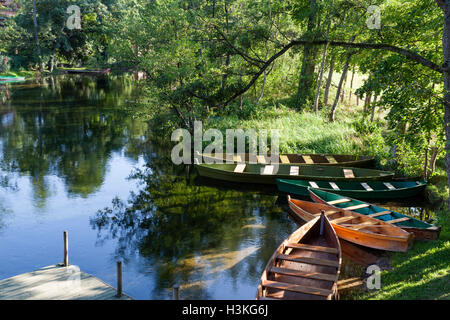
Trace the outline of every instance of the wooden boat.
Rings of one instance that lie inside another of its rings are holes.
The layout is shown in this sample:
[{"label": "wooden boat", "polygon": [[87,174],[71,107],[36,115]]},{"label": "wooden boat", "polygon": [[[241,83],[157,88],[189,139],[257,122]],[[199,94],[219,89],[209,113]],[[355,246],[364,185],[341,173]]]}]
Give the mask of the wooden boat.
[{"label": "wooden boat", "polygon": [[395,199],[412,197],[422,193],[426,186],[426,182],[422,181],[385,182],[377,181],[356,182],[346,181],[331,182],[327,181],[317,181],[277,179],[277,186],[280,191],[303,196],[309,196],[308,188],[326,191],[359,199]]},{"label": "wooden boat", "polygon": [[277,249],[270,259],[262,275],[258,286],[256,300],[271,300],[275,299],[290,300],[329,300],[337,297],[337,285],[341,264],[341,249],[337,235],[325,215],[315,218],[292,233]]},{"label": "wooden boat", "polygon": [[323,210],[340,238],[356,244],[375,249],[399,252],[406,252],[412,244],[415,236],[398,227],[387,222],[346,210],[338,209],[329,205],[292,199],[288,194],[288,199],[289,207],[295,215],[294,217],[299,218],[304,221],[310,221],[321,214]]},{"label": "wooden boat", "polygon": [[283,164],[278,164],[278,171],[275,172],[275,165],[251,164],[197,164],[196,166],[200,175],[205,177],[235,182],[266,184],[275,184],[277,178],[283,178],[309,180],[340,181],[350,180],[357,181],[391,180],[394,173],[390,172],[361,168],[347,168],[328,166],[299,166]]},{"label": "wooden boat", "polygon": [[311,198],[316,202],[328,204],[340,209],[344,209],[385,221],[391,224],[398,226],[406,231],[414,234],[416,239],[425,240],[433,240],[438,238],[440,233],[441,228],[406,215],[351,198],[320,190],[315,190],[309,189]]},{"label": "wooden boat", "polygon": [[[282,164],[303,165],[341,166],[350,167],[371,167],[374,165],[375,161],[374,157],[366,156],[348,155],[326,154],[281,154],[276,156],[277,161]],[[233,162],[252,163],[258,163],[265,164],[270,162],[271,158],[270,154],[266,156],[254,154],[252,158],[249,153],[241,154],[224,154],[202,154],[205,163],[211,163],[217,160],[225,162],[228,156]]]}]

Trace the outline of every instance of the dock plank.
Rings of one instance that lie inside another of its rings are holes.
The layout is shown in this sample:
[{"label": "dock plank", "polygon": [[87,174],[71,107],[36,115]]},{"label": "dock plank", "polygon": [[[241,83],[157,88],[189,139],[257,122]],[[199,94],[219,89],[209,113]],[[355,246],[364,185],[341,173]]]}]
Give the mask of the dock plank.
[{"label": "dock plank", "polygon": [[80,270],[75,266],[64,267],[64,266],[57,264],[26,273],[0,280],[0,300],[131,300],[132,298],[124,293],[121,298],[116,297],[116,290],[111,286],[91,275]]}]

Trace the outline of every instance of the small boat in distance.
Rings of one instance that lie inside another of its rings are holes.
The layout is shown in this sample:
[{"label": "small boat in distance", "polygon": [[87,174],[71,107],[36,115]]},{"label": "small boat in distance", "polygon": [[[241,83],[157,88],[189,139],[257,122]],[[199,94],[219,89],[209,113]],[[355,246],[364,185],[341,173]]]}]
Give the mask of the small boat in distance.
[{"label": "small boat in distance", "polygon": [[426,182],[422,181],[407,181],[397,182],[393,181],[389,182],[373,181],[360,182],[344,181],[333,182],[325,181],[315,181],[284,179],[277,179],[277,185],[278,189],[283,192],[304,196],[309,196],[308,188],[326,191],[359,199],[393,199],[413,197],[419,194],[422,194],[426,186]]},{"label": "small boat in distance", "polygon": [[312,166],[279,164],[277,173],[275,170],[275,165],[269,164],[252,164],[239,163],[235,164],[195,164],[200,176],[227,181],[242,183],[276,184],[276,179],[290,179],[336,181],[364,181],[383,180],[387,181],[392,179],[394,173],[390,172],[371,169],[359,168],[349,168],[330,166]]},{"label": "small boat in distance", "polygon": [[416,239],[421,240],[434,240],[438,238],[440,233],[441,228],[425,222],[403,214],[367,203],[362,201],[328,192],[314,189],[309,189],[311,198],[316,202],[331,205],[337,208],[356,212],[360,214],[369,216],[389,223],[398,226],[406,231],[414,234]]},{"label": "small boat in distance", "polygon": [[341,247],[337,236],[327,217],[323,215],[315,218],[298,229],[282,242],[270,259],[261,277],[256,296],[256,300],[330,300],[337,297],[337,283],[340,271],[342,259]]},{"label": "small boat in distance", "polygon": [[406,252],[412,244],[414,239],[414,235],[392,224],[350,211],[339,209],[329,205],[293,199],[288,194],[288,204],[294,215],[294,220],[300,219],[307,222],[315,218],[324,212],[332,225],[337,234],[340,238],[356,244],[375,249],[399,252]]},{"label": "small boat in distance", "polygon": [[[326,154],[281,154],[275,156],[280,164],[303,165],[339,166],[352,167],[373,167],[376,158],[368,156],[348,155]],[[270,161],[272,156],[269,154],[265,156],[256,154],[251,157],[249,153],[241,154],[228,154],[224,153],[220,154],[211,154],[203,153],[202,155],[205,162],[211,163],[215,160],[220,160],[225,163],[228,159],[232,159],[233,162],[244,163],[251,163],[268,164]]]}]

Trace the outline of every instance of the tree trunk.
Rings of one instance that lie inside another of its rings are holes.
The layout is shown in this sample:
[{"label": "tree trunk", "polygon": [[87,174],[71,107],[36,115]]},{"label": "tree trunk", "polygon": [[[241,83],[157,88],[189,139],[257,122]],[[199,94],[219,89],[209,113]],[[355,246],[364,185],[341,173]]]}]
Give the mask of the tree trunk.
[{"label": "tree trunk", "polygon": [[36,52],[38,60],[39,66],[39,71],[42,72],[43,70],[43,68],[41,56],[41,50],[39,42],[38,33],[37,14],[36,4],[36,0],[33,0],[33,17],[34,31],[34,35],[36,47]]},{"label": "tree trunk", "polygon": [[332,55],[330,63],[329,71],[324,94],[324,105],[327,106],[328,104],[329,93],[332,81],[332,78],[334,70],[335,59],[335,55]]},{"label": "tree trunk", "polygon": [[[297,105],[298,109],[302,109],[308,100],[312,101],[314,97],[314,75],[315,65],[316,47],[310,44],[306,44],[304,47],[302,65],[300,74],[299,81],[297,96]],[[311,35],[315,29],[316,11],[316,0],[310,0],[310,10],[309,14],[307,30],[308,36],[312,39]]]},{"label": "tree trunk", "polygon": [[355,70],[355,66],[353,66],[352,75],[350,85],[350,87],[348,100],[349,106],[351,103],[351,99],[353,86],[354,80]]},{"label": "tree trunk", "polygon": [[372,108],[371,117],[370,121],[373,122],[374,120],[374,119],[376,108],[377,105],[376,105],[378,97],[379,96],[375,95],[373,104]]},{"label": "tree trunk", "polygon": [[[322,83],[324,67],[326,59],[328,46],[328,42],[324,47],[323,55],[322,56],[322,60],[320,68],[319,75],[316,92],[314,104],[314,111],[317,115],[318,111],[319,100],[320,94],[320,90]],[[329,23],[327,29],[326,37],[328,37],[328,35],[331,23]]]},{"label": "tree trunk", "polygon": [[429,172],[428,177],[432,175],[434,175],[433,174],[435,170],[436,160],[440,150],[439,149],[438,147],[432,147],[432,153],[429,162]]},{"label": "tree trunk", "polygon": [[[437,0],[438,5],[440,6],[444,13],[444,30],[442,39],[443,51],[443,55],[444,61],[443,65],[444,73],[443,71],[445,93],[444,100],[444,107],[445,111],[444,118],[444,123],[446,138],[446,154],[445,161],[449,187],[450,185],[450,72],[449,68],[450,64],[450,0]],[[450,198],[447,202],[450,209]]]},{"label": "tree trunk", "polygon": [[335,114],[339,100],[340,95],[344,80],[346,76],[348,69],[352,53],[348,53],[347,56],[343,71],[341,77],[337,90],[337,91],[333,106],[332,107],[330,115],[330,121],[333,122],[334,122],[335,118]]},{"label": "tree trunk", "polygon": [[341,92],[341,101],[342,105],[344,103],[345,93],[345,88],[347,83],[348,73],[348,71],[345,76]]}]

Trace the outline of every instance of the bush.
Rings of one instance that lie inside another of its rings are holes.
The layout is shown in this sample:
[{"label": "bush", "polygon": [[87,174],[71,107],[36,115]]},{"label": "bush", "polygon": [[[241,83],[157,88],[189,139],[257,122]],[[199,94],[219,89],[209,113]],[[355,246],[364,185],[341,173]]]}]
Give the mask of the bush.
[{"label": "bush", "polygon": [[9,72],[10,68],[10,62],[8,57],[6,56],[0,55],[0,73],[5,73]]}]

